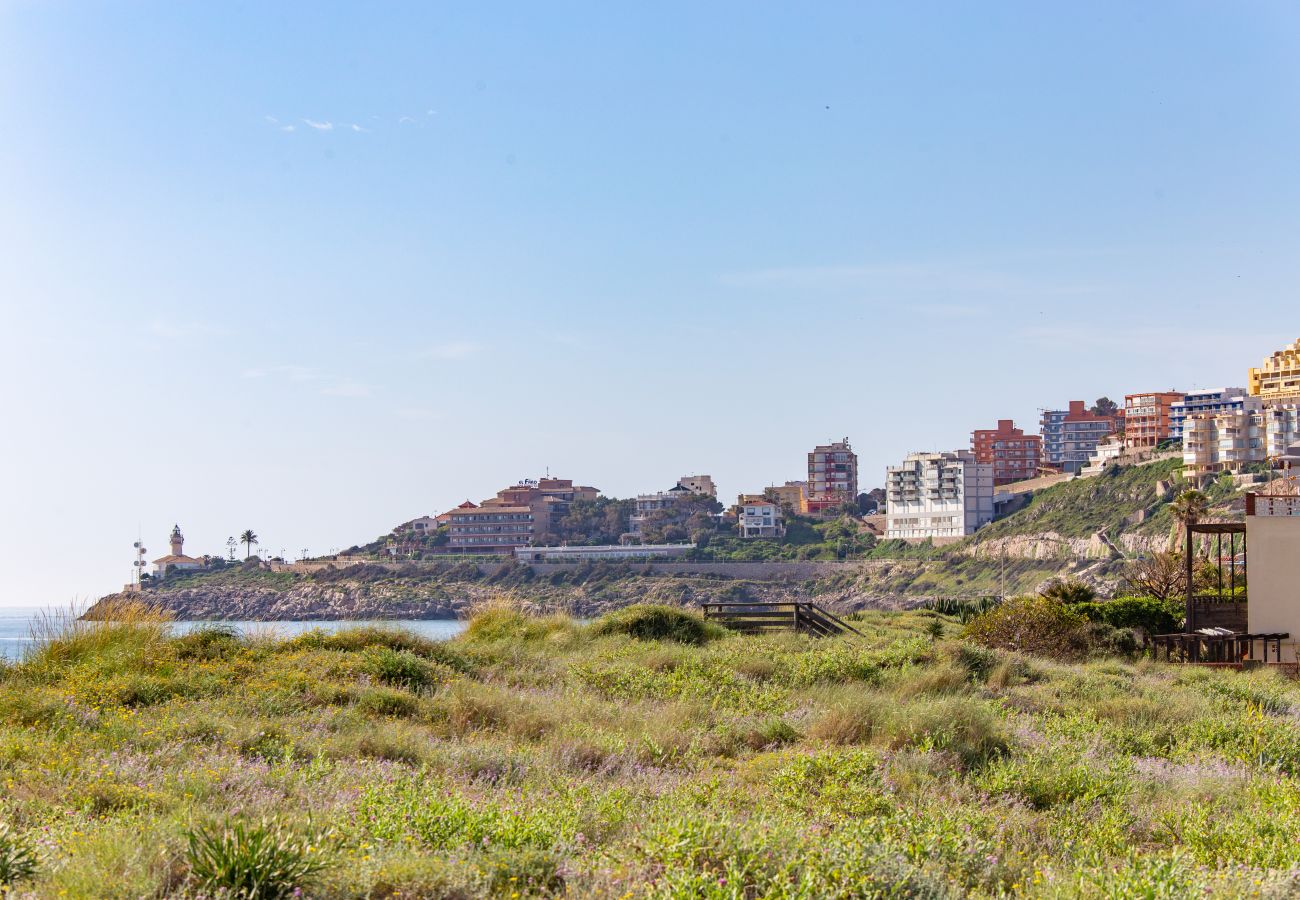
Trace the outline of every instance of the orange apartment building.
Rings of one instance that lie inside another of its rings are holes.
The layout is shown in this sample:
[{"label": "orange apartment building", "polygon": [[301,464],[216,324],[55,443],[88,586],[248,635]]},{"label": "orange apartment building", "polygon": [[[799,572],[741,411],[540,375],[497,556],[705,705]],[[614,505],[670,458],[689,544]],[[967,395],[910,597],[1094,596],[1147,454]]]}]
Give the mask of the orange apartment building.
[{"label": "orange apartment building", "polygon": [[972,448],[977,462],[993,465],[993,482],[995,486],[1036,478],[1042,461],[1042,437],[1036,434],[1025,435],[1023,429],[1014,427],[1014,420],[998,420],[997,429],[976,430],[972,434]]},{"label": "orange apartment building", "polygon": [[1126,450],[1155,449],[1161,442],[1173,438],[1173,404],[1185,401],[1187,395],[1183,392],[1168,391],[1152,393],[1132,394],[1125,396],[1123,427],[1124,431],[1124,446]]},{"label": "orange apartment building", "polygon": [[575,486],[570,479],[545,478],[537,480],[527,480],[499,491],[495,498],[489,499],[476,508],[459,507],[451,511],[448,549],[454,552],[508,553],[517,547],[530,545],[536,537],[549,533],[553,525],[568,509],[574,500],[595,500],[599,492],[595,487]]}]

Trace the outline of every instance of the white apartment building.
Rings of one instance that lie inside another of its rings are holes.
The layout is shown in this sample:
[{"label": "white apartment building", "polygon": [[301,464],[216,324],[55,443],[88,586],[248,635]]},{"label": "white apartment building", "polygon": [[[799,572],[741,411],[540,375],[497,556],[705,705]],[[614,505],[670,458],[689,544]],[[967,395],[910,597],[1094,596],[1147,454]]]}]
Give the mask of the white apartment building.
[{"label": "white apartment building", "polygon": [[1108,464],[1120,458],[1124,451],[1124,439],[1118,435],[1112,435],[1098,443],[1090,458],[1089,464],[1079,471],[1081,476],[1086,477],[1100,474]]},{"label": "white apartment building", "polygon": [[992,464],[978,462],[970,450],[910,453],[902,465],[888,467],[886,478],[886,537],[890,539],[919,540],[926,539],[955,539],[971,534],[994,518],[994,480]]},{"label": "white apartment building", "polygon": [[1209,479],[1223,472],[1237,472],[1246,465],[1277,460],[1295,452],[1300,442],[1300,408],[1293,403],[1260,409],[1236,409],[1214,414],[1195,414],[1186,419],[1183,430],[1183,449],[1184,475],[1189,480],[1199,482]]},{"label": "white apartment building", "polygon": [[1300,405],[1292,404],[1272,405],[1262,412],[1265,422],[1266,456],[1271,461],[1300,456]]},{"label": "white apartment building", "polygon": [[1182,439],[1185,422],[1191,416],[1201,414],[1214,414],[1244,410],[1257,410],[1263,407],[1258,398],[1251,397],[1246,389],[1241,387],[1222,388],[1201,390],[1188,392],[1183,400],[1172,403],[1170,407],[1170,437],[1178,440]]},{"label": "white apartment building", "polygon": [[738,525],[738,533],[741,538],[779,538],[783,533],[782,511],[779,503],[761,495],[743,495],[739,498],[738,507],[739,518]]}]

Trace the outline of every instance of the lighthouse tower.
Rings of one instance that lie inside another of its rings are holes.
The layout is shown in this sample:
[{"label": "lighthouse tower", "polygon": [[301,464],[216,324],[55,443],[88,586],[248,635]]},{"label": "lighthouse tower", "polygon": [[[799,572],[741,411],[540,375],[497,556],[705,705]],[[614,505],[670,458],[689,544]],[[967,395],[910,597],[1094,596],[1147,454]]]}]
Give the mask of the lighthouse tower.
[{"label": "lighthouse tower", "polygon": [[192,558],[184,555],[183,550],[184,537],[178,525],[175,525],[170,535],[170,554],[154,561],[156,567],[155,576],[164,577],[172,570],[189,570],[201,568],[203,564],[202,560]]}]

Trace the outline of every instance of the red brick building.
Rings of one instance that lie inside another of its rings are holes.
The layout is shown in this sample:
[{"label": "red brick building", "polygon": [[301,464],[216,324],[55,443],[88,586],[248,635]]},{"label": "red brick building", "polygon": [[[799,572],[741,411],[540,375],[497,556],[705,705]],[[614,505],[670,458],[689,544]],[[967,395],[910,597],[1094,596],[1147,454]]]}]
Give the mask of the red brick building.
[{"label": "red brick building", "polygon": [[1001,485],[1037,477],[1042,460],[1042,438],[1036,434],[1026,435],[1022,429],[1014,427],[1014,420],[999,420],[997,429],[976,430],[972,434],[972,449],[978,462],[993,465],[994,485]]},{"label": "red brick building", "polygon": [[1127,395],[1125,399],[1123,425],[1125,449],[1153,449],[1160,443],[1172,437],[1172,407],[1174,403],[1184,401],[1187,395],[1183,392],[1168,391]]}]

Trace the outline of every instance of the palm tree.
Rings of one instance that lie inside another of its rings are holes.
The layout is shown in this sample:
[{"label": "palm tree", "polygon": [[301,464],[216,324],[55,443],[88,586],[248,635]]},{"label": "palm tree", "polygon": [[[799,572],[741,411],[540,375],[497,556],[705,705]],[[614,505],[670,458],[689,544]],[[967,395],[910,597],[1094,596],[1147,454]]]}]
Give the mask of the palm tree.
[{"label": "palm tree", "polygon": [[259,543],[258,537],[252,529],[247,529],[239,536],[239,541],[245,545],[246,549],[246,560],[251,554],[251,546]]},{"label": "palm tree", "polygon": [[1208,512],[1210,504],[1209,498],[1199,490],[1189,489],[1178,495],[1170,504],[1171,513],[1185,530],[1198,523]]}]

